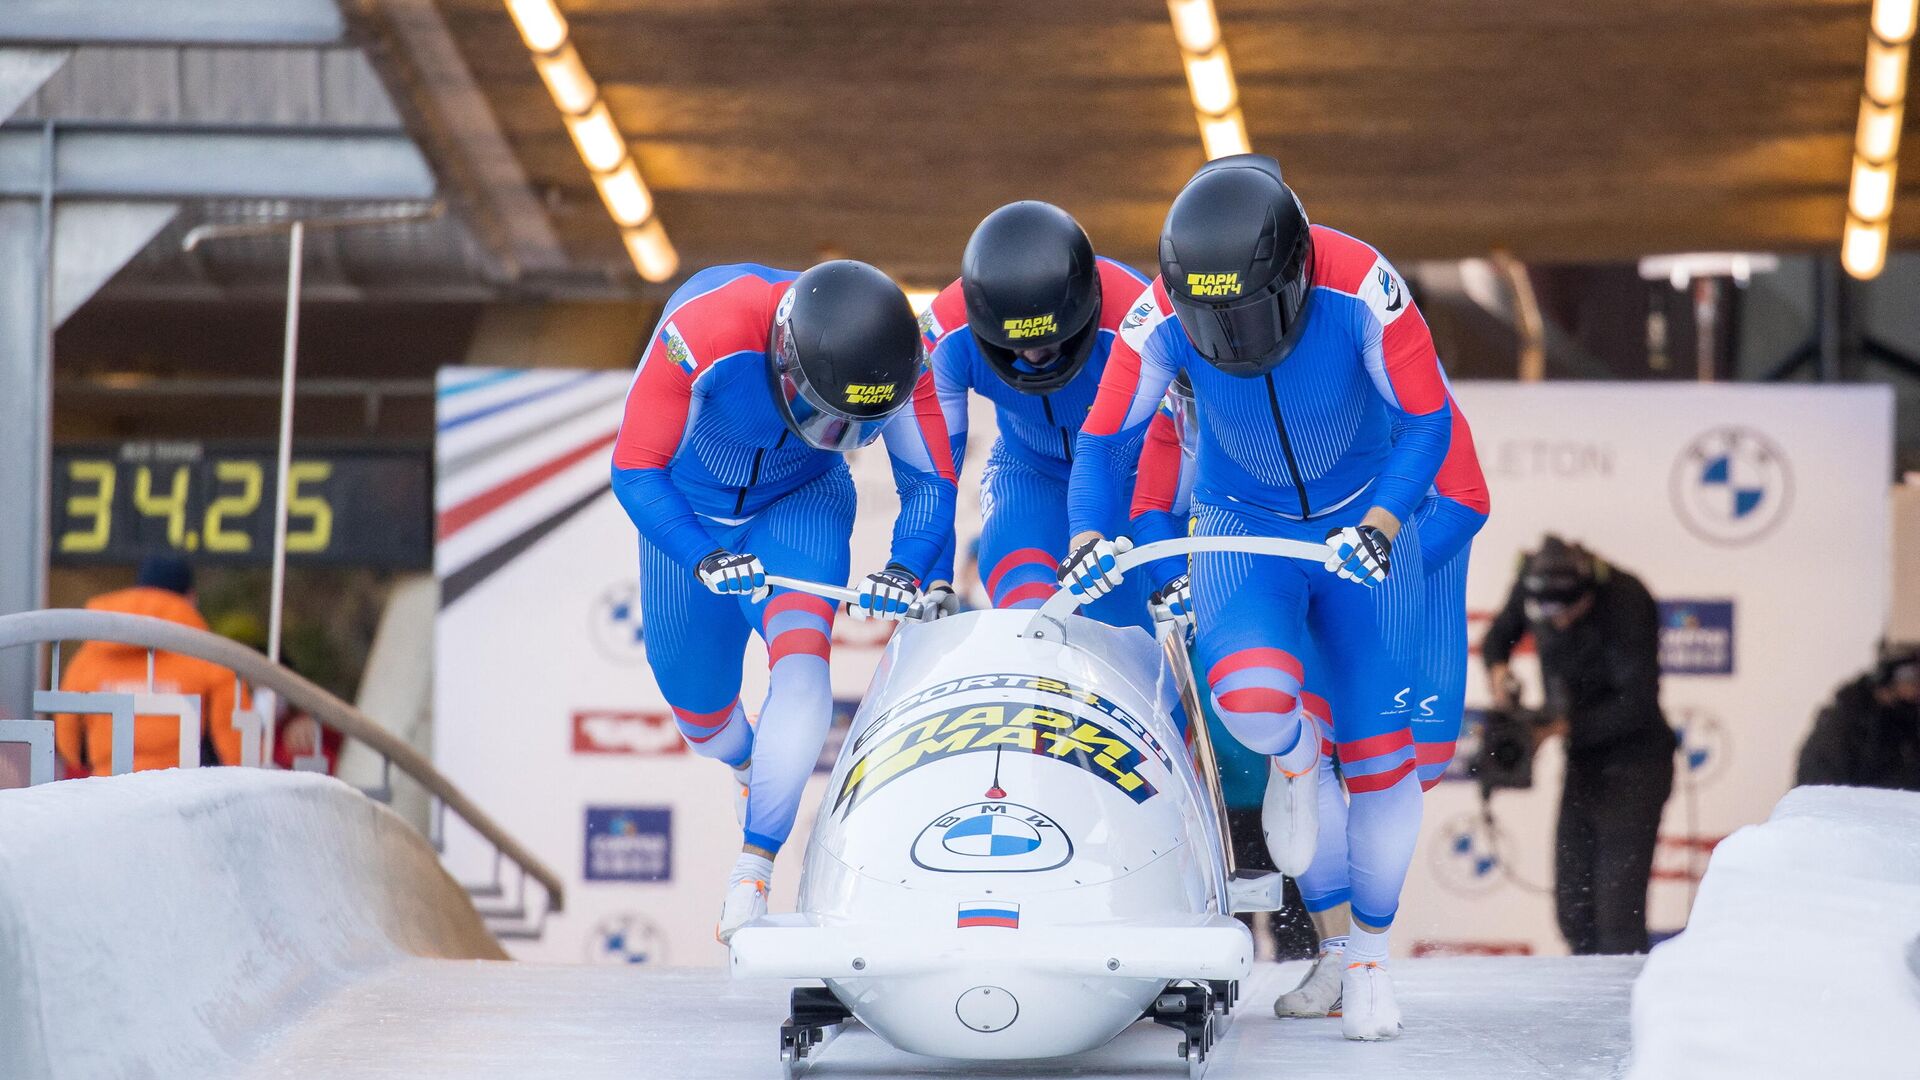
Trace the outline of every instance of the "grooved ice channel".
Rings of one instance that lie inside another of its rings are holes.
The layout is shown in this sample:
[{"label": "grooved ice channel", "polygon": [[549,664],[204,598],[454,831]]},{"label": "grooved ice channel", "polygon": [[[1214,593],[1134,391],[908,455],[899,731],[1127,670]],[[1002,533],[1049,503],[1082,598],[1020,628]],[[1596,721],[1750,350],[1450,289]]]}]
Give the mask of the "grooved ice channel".
[{"label": "grooved ice channel", "polygon": [[[730,981],[722,972],[664,971],[468,961],[406,960],[346,989],[294,1025],[257,1060],[248,1077],[408,1078],[565,1076],[570,1078],[699,1077],[705,1080],[778,1077],[777,1027],[785,1017],[786,985]],[[1409,1030],[1395,1043],[1360,1044],[1341,1039],[1338,1020],[1276,1020],[1270,1011],[1274,995],[1298,982],[1305,964],[1260,965],[1243,989],[1242,1004],[1207,1076],[1219,1080],[1247,1077],[1419,1076],[1424,1080],[1499,1080],[1551,1076],[1564,1080],[1618,1077],[1629,1047],[1628,996],[1640,957],[1399,960],[1394,969]],[[856,1026],[825,1048],[808,1077],[1186,1077],[1185,1064],[1174,1055],[1178,1036],[1168,1029],[1140,1023],[1101,1050],[1079,1057],[1039,1063],[960,1062],[921,1058],[894,1050]]]}]

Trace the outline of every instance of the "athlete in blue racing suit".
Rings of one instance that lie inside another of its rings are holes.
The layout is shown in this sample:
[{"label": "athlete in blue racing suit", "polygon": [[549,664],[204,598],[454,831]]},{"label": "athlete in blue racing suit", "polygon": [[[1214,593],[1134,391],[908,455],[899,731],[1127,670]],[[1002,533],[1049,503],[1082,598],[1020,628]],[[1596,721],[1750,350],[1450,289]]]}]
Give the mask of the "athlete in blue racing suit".
[{"label": "athlete in blue racing suit", "polygon": [[[732,766],[743,795],[744,849],[730,879],[719,930],[723,942],[741,924],[764,912],[773,858],[789,835],[802,791],[830,727],[832,704],[828,665],[834,606],[812,595],[767,587],[768,573],[837,584],[847,581],[855,504],[853,483],[842,452],[884,436],[901,498],[889,565],[863,579],[857,614],[892,619],[907,611],[951,532],[956,489],[948,442],[914,315],[898,286],[868,265],[841,259],[799,274],[744,263],[696,272],[670,299],[636,371],[613,454],[612,488],[639,531],[640,598],[649,665],[692,750]],[[769,689],[756,727],[749,724],[739,699],[742,655],[750,633],[759,633],[769,650]]]},{"label": "athlete in blue racing suit", "polygon": [[[1038,608],[1057,588],[1058,567],[1067,550],[1066,492],[1075,439],[1094,400],[1120,322],[1147,280],[1122,264],[1096,256],[1081,226],[1059,208],[1031,200],[1000,207],[981,222],[963,253],[962,276],[941,292],[922,319],[956,471],[962,466],[968,435],[969,390],[993,402],[999,432],[981,475],[983,526],[977,567],[994,608]],[[1113,625],[1149,626],[1143,591],[1128,587],[1089,606],[1085,614]],[[954,551],[950,544],[931,580],[951,580]],[[1106,531],[1124,532],[1125,515],[1105,522]]]},{"label": "athlete in blue racing suit", "polygon": [[1296,561],[1229,553],[1196,556],[1191,571],[1200,665],[1221,718],[1242,743],[1275,759],[1263,819],[1277,867],[1296,876],[1311,865],[1316,832],[1319,743],[1302,708],[1305,646],[1310,640],[1329,664],[1323,684],[1338,724],[1352,814],[1380,825],[1355,836],[1354,926],[1343,983],[1345,1033],[1352,1038],[1392,1038],[1401,1028],[1386,969],[1387,935],[1418,834],[1421,801],[1407,696],[1420,680],[1397,641],[1418,631],[1424,573],[1413,512],[1431,489],[1451,442],[1446,385],[1430,336],[1398,273],[1373,248],[1331,229],[1310,225],[1272,158],[1243,155],[1213,161],[1192,178],[1171,207],[1161,241],[1161,274],[1125,318],[1095,405],[1079,437],[1069,496],[1074,548],[1061,579],[1082,596],[1100,596],[1118,582],[1113,560],[1129,541],[1108,539],[1103,525],[1132,486],[1139,439],[1176,375],[1186,372],[1202,415],[1192,498],[1197,535],[1282,537],[1326,543],[1325,572]]}]

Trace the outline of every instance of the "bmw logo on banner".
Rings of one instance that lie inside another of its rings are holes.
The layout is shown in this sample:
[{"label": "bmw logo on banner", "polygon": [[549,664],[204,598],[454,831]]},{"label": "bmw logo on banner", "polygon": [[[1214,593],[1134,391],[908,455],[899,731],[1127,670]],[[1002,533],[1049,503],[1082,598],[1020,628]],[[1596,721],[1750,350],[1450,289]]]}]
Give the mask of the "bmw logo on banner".
[{"label": "bmw logo on banner", "polygon": [[1032,808],[1008,802],[982,801],[957,808],[930,822],[917,836],[912,851],[913,862],[924,869],[940,872],[1028,872],[1049,870],[1065,864],[1073,855],[1073,844],[1064,831],[1048,816]]},{"label": "bmw logo on banner", "polygon": [[1769,438],[1750,428],[1730,426],[1706,432],[1689,443],[1676,460],[1670,479],[1671,496],[1679,519],[1696,535],[1712,543],[1736,547],[1755,541],[1775,527],[1788,511],[1793,493],[1790,467],[1784,453]]},{"label": "bmw logo on banner", "polygon": [[588,619],[590,638],[605,659],[618,664],[637,665],[645,662],[644,632],[641,618],[637,583],[631,579],[618,581],[604,589],[592,606]]}]

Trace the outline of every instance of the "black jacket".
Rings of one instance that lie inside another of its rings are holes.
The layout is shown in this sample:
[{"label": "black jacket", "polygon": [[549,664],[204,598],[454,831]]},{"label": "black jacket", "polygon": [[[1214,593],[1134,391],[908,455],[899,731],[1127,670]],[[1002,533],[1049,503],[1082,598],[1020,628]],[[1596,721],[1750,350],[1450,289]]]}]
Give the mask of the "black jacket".
[{"label": "black jacket", "polygon": [[1548,711],[1569,719],[1568,752],[1575,755],[1598,750],[1630,749],[1652,753],[1671,752],[1676,740],[1659,706],[1659,643],[1657,606],[1646,587],[1631,574],[1609,567],[1595,588],[1593,608],[1564,631],[1528,624],[1522,586],[1516,582],[1503,608],[1490,627],[1481,648],[1488,665],[1505,663],[1520,640],[1530,632],[1534,638],[1548,692]]},{"label": "black jacket", "polygon": [[1796,781],[1800,784],[1830,784],[1920,791],[1920,709],[1884,705],[1875,700],[1872,676],[1863,676],[1841,687],[1818,715],[1813,728],[1801,750]]}]

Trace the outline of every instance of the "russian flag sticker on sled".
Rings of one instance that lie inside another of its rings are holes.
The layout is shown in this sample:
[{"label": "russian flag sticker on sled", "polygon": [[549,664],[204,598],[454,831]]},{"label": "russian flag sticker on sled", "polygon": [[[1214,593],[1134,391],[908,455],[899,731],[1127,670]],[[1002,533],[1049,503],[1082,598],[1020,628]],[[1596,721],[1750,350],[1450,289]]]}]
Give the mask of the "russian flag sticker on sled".
[{"label": "russian flag sticker on sled", "polygon": [[958,907],[957,928],[988,927],[1000,927],[1014,929],[1019,928],[1019,906],[1012,903],[980,900],[962,902]]}]

